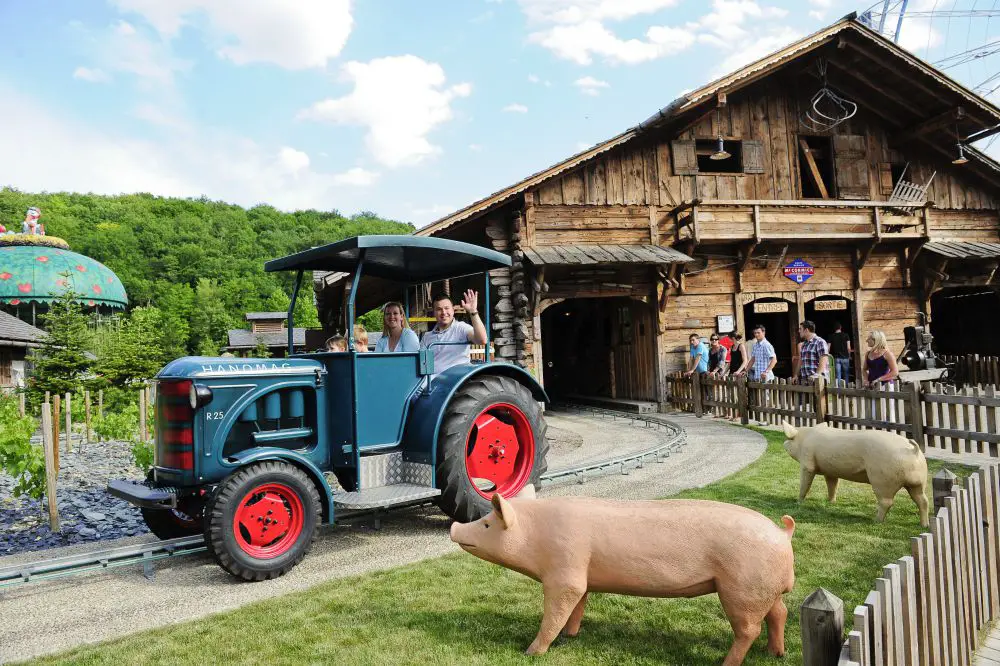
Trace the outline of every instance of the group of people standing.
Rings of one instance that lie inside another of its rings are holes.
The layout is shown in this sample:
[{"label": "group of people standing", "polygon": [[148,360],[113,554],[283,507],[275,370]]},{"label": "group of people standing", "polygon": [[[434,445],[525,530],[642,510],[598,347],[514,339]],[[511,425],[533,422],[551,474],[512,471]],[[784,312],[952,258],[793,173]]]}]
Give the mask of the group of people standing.
[{"label": "group of people standing", "polygon": [[[487,338],[485,326],[478,312],[478,293],[473,290],[466,290],[461,304],[471,323],[456,320],[453,300],[446,294],[437,295],[432,300],[436,324],[419,339],[415,331],[410,328],[403,305],[397,301],[388,302],[382,307],[383,323],[382,335],[375,345],[374,353],[416,352],[425,349],[431,349],[434,359],[434,373],[437,374],[452,366],[471,363],[470,344],[486,344]],[[368,333],[362,325],[356,324],[354,328],[355,352],[368,352]],[[348,343],[344,335],[334,335],[326,341],[326,352],[347,352]]]},{"label": "group of people standing", "polygon": [[[689,336],[690,348],[685,377],[697,373],[716,378],[746,375],[751,381],[768,382],[775,380],[774,369],[778,361],[774,346],[766,339],[766,327],[757,324],[752,330],[752,340],[747,344],[739,332],[710,335],[708,346],[697,333]],[[821,376],[829,381],[831,366],[836,379],[848,381],[853,350],[850,337],[838,322],[829,342],[816,334],[816,323],[806,319],[798,327],[799,341],[793,363],[792,377],[801,383],[810,383]],[[898,376],[896,357],[887,347],[887,338],[881,330],[871,330],[866,337],[865,372],[861,379],[865,386],[891,381]]]}]

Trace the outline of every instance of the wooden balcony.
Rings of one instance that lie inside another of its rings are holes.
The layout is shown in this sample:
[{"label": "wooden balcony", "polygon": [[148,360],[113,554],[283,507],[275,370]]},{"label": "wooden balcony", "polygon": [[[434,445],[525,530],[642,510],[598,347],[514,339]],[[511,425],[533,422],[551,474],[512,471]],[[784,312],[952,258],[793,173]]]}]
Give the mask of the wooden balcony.
[{"label": "wooden balcony", "polygon": [[869,201],[809,200],[691,200],[669,211],[668,217],[674,220],[675,243],[708,244],[751,243],[823,243],[854,244],[867,242],[917,241],[928,238],[927,206],[908,212],[890,209],[884,202]]}]

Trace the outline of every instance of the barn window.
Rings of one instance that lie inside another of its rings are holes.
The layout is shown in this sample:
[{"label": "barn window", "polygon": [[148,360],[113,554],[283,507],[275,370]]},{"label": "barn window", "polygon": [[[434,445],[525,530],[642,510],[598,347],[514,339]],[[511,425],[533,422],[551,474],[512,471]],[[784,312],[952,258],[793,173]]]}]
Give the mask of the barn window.
[{"label": "barn window", "polygon": [[798,146],[800,155],[799,167],[802,198],[831,198],[835,195],[834,164],[832,145],[830,137],[799,135],[798,140]]},{"label": "barn window", "polygon": [[712,159],[715,155],[720,154],[718,150],[718,139],[696,139],[695,148],[697,160],[698,172],[702,174],[723,173],[743,173],[742,142],[738,140],[723,140],[723,147],[724,153],[729,155],[721,159]]}]

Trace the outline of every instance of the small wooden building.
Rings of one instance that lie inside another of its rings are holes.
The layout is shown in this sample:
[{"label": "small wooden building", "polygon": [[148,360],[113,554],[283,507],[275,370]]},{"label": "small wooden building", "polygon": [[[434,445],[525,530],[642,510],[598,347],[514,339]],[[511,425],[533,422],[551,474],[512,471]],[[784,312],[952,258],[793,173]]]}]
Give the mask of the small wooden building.
[{"label": "small wooden building", "polygon": [[0,311],[0,390],[24,386],[26,377],[29,350],[40,346],[46,336],[45,332],[5,312]]},{"label": "small wooden building", "polygon": [[[228,344],[224,349],[237,356],[248,357],[253,355],[256,348],[261,345],[266,346],[272,357],[286,357],[288,344],[287,312],[252,312],[246,314],[245,318],[250,324],[250,329],[233,329],[228,331]],[[301,352],[306,350],[306,328],[295,328],[293,332],[293,344],[296,351]]]},{"label": "small wooden building", "polygon": [[[585,394],[664,404],[666,374],[684,368],[689,334],[734,329],[747,334],[752,325],[762,323],[779,356],[778,376],[790,373],[799,321],[812,318],[828,336],[837,320],[853,337],[859,366],[865,330],[884,330],[895,352],[903,348],[903,329],[927,312],[941,352],[999,353],[1000,304],[994,279],[1000,257],[1000,165],[968,144],[1000,131],[1000,109],[850,17],[676,100],[635,127],[429,225],[416,234],[453,238],[512,253],[513,267],[493,275],[496,354],[530,369],[554,395]],[[322,322],[337,323],[344,285],[327,276],[316,283]],[[419,307],[431,290],[474,285],[431,285],[412,296]]]}]

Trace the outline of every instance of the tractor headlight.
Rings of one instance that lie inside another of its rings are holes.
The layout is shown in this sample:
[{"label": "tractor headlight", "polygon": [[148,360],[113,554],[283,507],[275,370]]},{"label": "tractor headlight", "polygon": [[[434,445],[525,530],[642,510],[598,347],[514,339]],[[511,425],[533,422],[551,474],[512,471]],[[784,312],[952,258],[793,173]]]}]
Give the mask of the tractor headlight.
[{"label": "tractor headlight", "polygon": [[189,402],[192,409],[194,410],[209,403],[212,398],[212,392],[210,388],[206,386],[196,384],[192,384],[189,393]]}]

